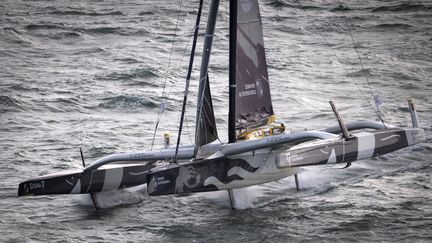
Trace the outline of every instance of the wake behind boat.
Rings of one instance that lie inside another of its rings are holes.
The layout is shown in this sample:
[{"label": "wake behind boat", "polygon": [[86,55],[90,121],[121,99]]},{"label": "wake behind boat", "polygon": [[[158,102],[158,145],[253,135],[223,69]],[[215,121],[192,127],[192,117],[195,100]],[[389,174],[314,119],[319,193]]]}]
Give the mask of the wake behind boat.
[{"label": "wake behind boat", "polygon": [[213,108],[210,85],[209,70],[211,51],[219,4],[219,0],[212,0],[210,7],[205,36],[199,81],[195,141],[194,146],[180,146],[180,139],[195,51],[203,2],[201,0],[194,30],[194,36],[185,88],[180,127],[176,146],[158,151],[116,154],[102,158],[86,166],[83,159],[84,169],[77,171],[49,175],[28,180],[19,185],[18,195],[75,194],[90,193],[96,208],[99,204],[97,197],[99,192],[117,190],[147,184],[147,191],[149,196],[228,190],[232,208],[236,207],[235,196],[232,189],[240,188],[269,182],[297,174],[302,167],[328,164],[345,163],[348,168],[351,162],[385,154],[425,141],[423,130],[419,126],[416,111],[412,99],[408,103],[413,125],[409,128],[399,128],[382,122],[368,121],[344,122],[332,101],[329,107],[333,110],[338,126],[309,131],[295,132],[287,131],[283,123],[277,123],[272,105],[259,6],[257,0],[230,1],[230,37],[228,143],[220,142],[217,130]]}]

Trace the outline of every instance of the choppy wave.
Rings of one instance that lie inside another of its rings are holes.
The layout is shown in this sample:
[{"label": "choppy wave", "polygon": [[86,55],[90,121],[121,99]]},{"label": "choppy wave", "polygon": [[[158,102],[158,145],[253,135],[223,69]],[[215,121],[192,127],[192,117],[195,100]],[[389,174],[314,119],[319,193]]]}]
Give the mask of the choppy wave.
[{"label": "choppy wave", "polygon": [[413,28],[413,26],[409,24],[401,23],[385,23],[381,24],[375,25],[376,28],[388,30],[389,29],[406,29]]},{"label": "choppy wave", "polygon": [[24,103],[15,98],[11,96],[5,95],[1,95],[0,98],[0,113],[4,112],[13,111],[20,111],[24,110]]},{"label": "choppy wave", "polygon": [[116,34],[125,36],[134,35],[144,35],[148,34],[148,31],[144,29],[131,28],[120,26],[110,26],[110,25],[91,28],[81,27],[75,27],[60,23],[33,23],[25,26],[24,28],[29,31],[41,31],[45,30],[50,31],[65,31],[75,37],[79,36],[83,33],[90,34],[97,34],[101,35],[108,34]]},{"label": "choppy wave", "polygon": [[65,25],[63,24],[57,24],[49,23],[43,24],[45,23],[41,23],[39,24],[29,24],[24,27],[25,29],[30,30],[48,29],[63,29]]},{"label": "choppy wave", "polygon": [[148,31],[143,29],[130,28],[126,27],[114,26],[116,27],[110,26],[100,26],[102,27],[90,28],[76,28],[73,30],[89,34],[116,34],[125,36],[136,35],[144,35],[148,33]]},{"label": "choppy wave", "polygon": [[[31,41],[23,35],[23,32],[17,28],[11,27],[5,27],[3,28],[5,40],[11,43],[29,46],[30,44],[31,46]],[[7,51],[10,52],[10,50]]]},{"label": "choppy wave", "polygon": [[102,108],[106,108],[120,110],[132,110],[142,108],[154,108],[158,107],[157,103],[151,99],[149,98],[138,96],[133,96],[119,95],[121,96],[117,96],[103,99],[104,102],[99,104],[98,106]]},{"label": "choppy wave", "polygon": [[353,10],[353,9],[347,6],[345,6],[341,4],[339,4],[339,5],[335,7],[330,10],[331,12],[344,11],[348,11]]},{"label": "choppy wave", "polygon": [[141,16],[144,15],[153,15],[156,13],[152,11],[142,11],[137,14]]},{"label": "choppy wave", "polygon": [[138,68],[129,71],[123,72],[113,72],[104,76],[98,76],[97,78],[101,80],[123,80],[144,79],[150,79],[157,78],[158,76],[155,72],[149,69],[143,68]]},{"label": "choppy wave", "polygon": [[38,87],[34,87],[30,85],[26,84],[12,84],[14,85],[10,86],[10,90],[22,92],[22,91],[27,92],[41,92],[41,89]]},{"label": "choppy wave", "polygon": [[56,98],[52,98],[35,100],[31,101],[34,103],[33,111],[43,112],[47,112],[47,111],[55,113],[76,112],[82,112],[82,105],[79,99],[74,97],[60,97]]},{"label": "choppy wave", "polygon": [[119,61],[130,64],[140,63],[140,61],[134,58],[127,57],[125,58],[118,58],[114,60]]},{"label": "choppy wave", "polygon": [[363,77],[364,79],[365,75],[370,76],[371,76],[372,72],[370,68],[366,68],[364,69],[360,69],[356,71],[350,72],[348,73],[348,77]]},{"label": "choppy wave", "polygon": [[430,10],[432,9],[432,5],[428,5],[412,3],[404,3],[400,4],[390,5],[377,7],[373,9],[372,8],[372,12],[383,12],[387,11],[394,12],[398,12],[421,11],[425,11]]},{"label": "choppy wave", "polygon": [[76,10],[55,10],[44,14],[63,15],[69,15],[88,16],[100,16],[119,15],[125,15],[120,11],[109,11],[103,12],[105,11],[99,12],[94,11]]},{"label": "choppy wave", "polygon": [[16,28],[12,27],[4,27],[3,29],[6,31],[10,31],[15,33],[17,34],[21,34],[23,33]]},{"label": "choppy wave", "polygon": [[305,5],[304,2],[302,2],[298,1],[297,3],[293,4],[292,4],[285,0],[269,0],[267,4],[273,7],[287,7],[301,9],[321,9],[324,7],[313,5]]}]

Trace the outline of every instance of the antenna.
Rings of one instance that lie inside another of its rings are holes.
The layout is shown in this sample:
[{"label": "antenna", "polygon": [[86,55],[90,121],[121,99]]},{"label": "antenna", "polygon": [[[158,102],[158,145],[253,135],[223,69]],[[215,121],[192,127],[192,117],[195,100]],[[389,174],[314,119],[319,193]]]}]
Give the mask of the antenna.
[{"label": "antenna", "polygon": [[84,167],[86,167],[83,154],[81,147],[80,148],[80,153],[83,166]]}]

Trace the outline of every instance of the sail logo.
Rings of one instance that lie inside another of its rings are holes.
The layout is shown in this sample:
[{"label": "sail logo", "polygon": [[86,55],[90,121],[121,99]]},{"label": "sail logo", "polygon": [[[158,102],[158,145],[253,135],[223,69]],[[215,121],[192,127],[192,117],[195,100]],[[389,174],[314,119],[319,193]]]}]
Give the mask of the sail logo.
[{"label": "sail logo", "polygon": [[257,93],[256,88],[256,84],[254,83],[250,84],[245,84],[245,90],[240,91],[239,93],[239,97],[242,97],[256,95]]},{"label": "sail logo", "polygon": [[258,95],[258,97],[263,97],[264,95],[263,87],[262,82],[262,80],[261,79],[257,79],[256,82],[256,87],[258,88],[256,88]]},{"label": "sail logo", "polygon": [[246,13],[251,11],[252,5],[252,1],[250,0],[240,0],[240,6],[243,12],[247,12]]}]

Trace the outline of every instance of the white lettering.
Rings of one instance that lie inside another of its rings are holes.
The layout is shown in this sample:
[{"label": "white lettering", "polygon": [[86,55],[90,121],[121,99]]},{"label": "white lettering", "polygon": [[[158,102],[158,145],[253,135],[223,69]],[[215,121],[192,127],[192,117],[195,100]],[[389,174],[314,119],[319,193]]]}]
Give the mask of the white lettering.
[{"label": "white lettering", "polygon": [[253,84],[245,84],[245,89],[254,89],[255,87],[255,83],[251,83]]},{"label": "white lettering", "polygon": [[256,90],[250,90],[246,91],[243,91],[239,92],[239,97],[249,96],[254,95],[256,95]]},{"label": "white lettering", "polygon": [[160,180],[162,181],[157,181],[157,185],[169,184],[170,182],[170,180]]},{"label": "white lettering", "polygon": [[44,190],[44,186],[45,182],[43,181],[39,182],[29,183],[29,187],[31,190],[36,189],[40,189]]},{"label": "white lettering", "polygon": [[160,185],[169,184],[170,182],[170,180],[168,179],[163,178],[165,177],[156,177],[156,185]]}]

